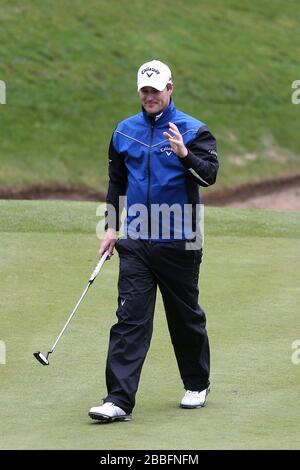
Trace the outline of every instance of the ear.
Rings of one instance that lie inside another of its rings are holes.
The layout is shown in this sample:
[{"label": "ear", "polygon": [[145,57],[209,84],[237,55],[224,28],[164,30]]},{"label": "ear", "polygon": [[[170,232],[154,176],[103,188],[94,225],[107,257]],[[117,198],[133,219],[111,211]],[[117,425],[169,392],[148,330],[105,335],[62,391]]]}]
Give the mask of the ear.
[{"label": "ear", "polygon": [[174,89],[174,85],[169,83],[168,85],[167,83],[167,90],[170,91],[170,95],[171,95]]}]

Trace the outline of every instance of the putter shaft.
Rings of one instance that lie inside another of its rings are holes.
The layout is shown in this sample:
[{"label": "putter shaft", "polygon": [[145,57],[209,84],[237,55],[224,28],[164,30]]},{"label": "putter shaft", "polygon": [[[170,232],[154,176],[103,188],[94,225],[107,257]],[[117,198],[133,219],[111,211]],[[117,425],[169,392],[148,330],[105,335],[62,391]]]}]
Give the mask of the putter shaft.
[{"label": "putter shaft", "polygon": [[55,342],[45,357],[40,351],[33,353],[34,357],[43,365],[49,365],[49,361],[48,359],[49,355],[53,352],[56,346],[63,334],[81,302],[85,296],[89,288],[99,273],[102,267],[108,256],[108,251],[105,252],[99,261],[95,269],[91,275],[88,283],[67,320],[65,324]]}]

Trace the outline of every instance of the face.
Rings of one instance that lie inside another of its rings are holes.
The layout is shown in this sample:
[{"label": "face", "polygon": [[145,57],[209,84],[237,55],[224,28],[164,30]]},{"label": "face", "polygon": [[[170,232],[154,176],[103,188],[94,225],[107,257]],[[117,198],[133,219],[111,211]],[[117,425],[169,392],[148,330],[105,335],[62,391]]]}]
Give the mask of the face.
[{"label": "face", "polygon": [[173,90],[173,86],[169,83],[163,91],[159,91],[154,88],[150,87],[144,87],[138,92],[140,99],[141,103],[145,110],[149,115],[156,115],[163,111],[163,110],[167,108],[170,102],[170,98]]}]

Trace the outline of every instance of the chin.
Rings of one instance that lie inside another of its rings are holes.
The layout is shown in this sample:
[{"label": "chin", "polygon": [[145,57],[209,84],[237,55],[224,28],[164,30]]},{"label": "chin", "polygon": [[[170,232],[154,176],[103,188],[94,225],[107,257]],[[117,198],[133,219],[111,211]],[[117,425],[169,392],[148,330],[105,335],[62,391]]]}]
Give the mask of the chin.
[{"label": "chin", "polygon": [[158,106],[154,106],[156,107],[150,107],[146,108],[147,113],[150,114],[159,114],[160,110]]}]

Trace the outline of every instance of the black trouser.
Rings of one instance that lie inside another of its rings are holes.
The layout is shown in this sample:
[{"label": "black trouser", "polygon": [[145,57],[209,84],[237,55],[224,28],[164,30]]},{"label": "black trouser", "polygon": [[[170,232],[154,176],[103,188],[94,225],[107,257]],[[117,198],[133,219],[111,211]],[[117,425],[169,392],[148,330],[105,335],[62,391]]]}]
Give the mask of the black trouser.
[{"label": "black trouser", "polygon": [[204,390],[209,384],[210,357],[205,314],[198,304],[198,281],[202,250],[185,250],[185,242],[180,241],[170,242],[153,242],[129,239],[119,239],[116,244],[120,259],[120,267],[118,287],[119,291],[117,315],[119,321],[111,328],[106,370],[106,378],[108,394],[104,401],[112,401],[129,414],[135,405],[135,397],[143,364],[149,347],[152,334],[157,285],[158,285],[162,295],[170,334],[183,384],[185,389],[199,391]]}]

